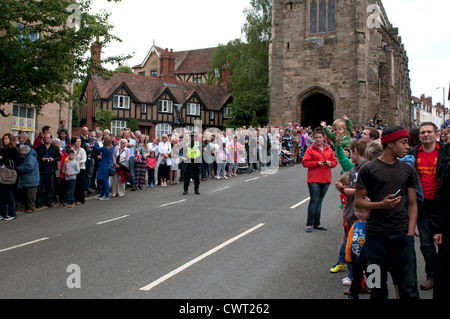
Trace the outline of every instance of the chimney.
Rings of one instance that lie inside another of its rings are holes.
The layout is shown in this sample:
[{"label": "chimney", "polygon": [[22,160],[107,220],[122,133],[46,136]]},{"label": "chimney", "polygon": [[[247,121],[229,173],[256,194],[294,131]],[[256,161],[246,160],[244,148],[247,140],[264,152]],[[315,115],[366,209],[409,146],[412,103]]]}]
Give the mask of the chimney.
[{"label": "chimney", "polygon": [[160,61],[160,76],[163,80],[164,82],[169,83],[175,83],[175,60],[172,48],[170,51],[166,48],[164,52],[161,54]]},{"label": "chimney", "polygon": [[230,78],[231,76],[231,69],[230,64],[228,59],[227,58],[226,65],[223,65],[222,70],[222,79],[221,86],[227,89],[228,92],[231,92]]},{"label": "chimney", "polygon": [[102,68],[101,63],[101,51],[102,47],[100,44],[100,40],[98,35],[96,38],[96,41],[92,44],[91,49],[91,55],[95,62],[95,67],[93,70],[93,74],[96,74],[98,70],[99,70]]}]

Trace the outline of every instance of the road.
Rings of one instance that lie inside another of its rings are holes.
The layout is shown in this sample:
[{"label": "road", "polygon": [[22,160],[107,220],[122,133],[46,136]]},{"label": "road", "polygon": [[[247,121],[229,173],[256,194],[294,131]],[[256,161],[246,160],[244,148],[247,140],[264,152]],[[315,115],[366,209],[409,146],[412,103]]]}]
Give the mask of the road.
[{"label": "road", "polygon": [[[209,180],[200,184],[201,195],[194,195],[192,184],[188,195],[183,196],[181,184],[126,193],[125,197],[102,201],[88,199],[84,205],[69,209],[56,207],[43,209],[31,214],[20,213],[15,221],[0,222],[0,298],[63,299],[94,298],[117,299],[228,299],[346,299],[341,281],[347,272],[333,274],[328,271],[336,263],[343,231],[338,192],[331,186],[323,203],[322,223],[329,231],[304,232],[309,195],[306,183],[306,169],[298,165],[290,168],[280,168],[276,174],[253,173],[222,180]],[[417,248],[418,282],[424,282],[423,259]],[[431,298],[431,292],[421,292],[421,298]],[[333,169],[334,180],[338,178],[340,168]],[[389,297],[395,297],[392,289]]]}]

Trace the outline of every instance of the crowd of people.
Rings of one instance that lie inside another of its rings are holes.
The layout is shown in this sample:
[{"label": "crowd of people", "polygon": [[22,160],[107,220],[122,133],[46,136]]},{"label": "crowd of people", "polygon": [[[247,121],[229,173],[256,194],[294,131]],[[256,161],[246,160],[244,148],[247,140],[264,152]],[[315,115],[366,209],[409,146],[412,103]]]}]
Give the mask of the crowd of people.
[{"label": "crowd of people", "polygon": [[[444,127],[440,129],[433,123],[427,122],[408,131],[400,126],[383,126],[376,128],[371,119],[357,136],[350,120],[345,116],[328,127],[324,121],[313,133],[314,145],[307,149],[302,164],[308,168],[308,185],[310,193],[306,231],[327,230],[320,222],[322,201],[332,180],[331,168],[341,165],[342,176],[334,185],[340,193],[340,206],[342,210],[344,233],[336,264],[329,270],[333,273],[348,271],[348,275],[342,281],[343,285],[351,287],[343,293],[356,300],[361,292],[370,292],[373,299],[388,299],[387,277],[389,273],[393,280],[397,298],[420,298],[419,289],[426,290],[433,289],[433,298],[443,300],[449,296],[446,288],[450,281],[446,271],[450,265],[449,242],[450,229],[448,197],[450,193],[450,147],[447,136],[449,131]],[[420,239],[420,249],[425,262],[426,282],[417,285],[417,267],[414,240],[416,234]],[[376,265],[378,285],[367,285],[364,274],[369,271],[368,265]],[[334,152],[322,141],[328,138],[334,148]],[[349,152],[344,151],[348,146]]]},{"label": "crowd of people", "polygon": [[[448,143],[448,128],[438,128],[432,123],[425,123],[409,131],[397,126],[388,126],[382,123],[381,116],[377,115],[363,126],[355,127],[346,115],[331,124],[323,122],[315,129],[290,123],[285,126],[231,129],[200,132],[196,127],[193,132],[182,129],[153,138],[138,131],[122,130],[114,137],[109,130],[100,131],[83,127],[80,136],[72,136],[63,121],[54,138],[51,127],[45,125],[32,144],[26,131],[14,136],[10,133],[3,134],[0,153],[0,219],[11,220],[16,218],[17,202],[23,203],[24,213],[31,213],[43,206],[52,207],[57,204],[68,208],[84,204],[86,195],[96,192],[98,200],[108,200],[112,197],[124,197],[128,188],[132,191],[184,183],[184,196],[188,193],[189,182],[193,180],[196,194],[200,194],[199,187],[200,180],[233,178],[241,167],[249,173],[268,167],[284,165],[283,156],[289,156],[294,164],[302,164],[307,170],[307,182],[310,195],[306,226],[307,232],[328,230],[321,222],[322,202],[332,182],[331,169],[340,165],[342,176],[333,186],[341,193],[339,200],[342,212],[344,233],[337,261],[330,271],[334,273],[349,271],[342,283],[350,287],[345,293],[351,298],[358,298],[358,293],[371,291],[373,297],[387,298],[387,273],[391,274],[399,298],[418,298],[419,294],[415,279],[416,263],[413,238],[418,234],[420,238],[421,251],[425,260],[427,281],[419,287],[425,290],[434,288],[436,297],[444,296],[447,282],[449,221],[445,213],[449,210],[442,200],[449,195],[450,161],[450,147]],[[370,263],[380,265],[381,286],[368,288],[363,274]],[[12,181],[2,177],[14,171]],[[447,257],[440,259],[441,250]]]}]

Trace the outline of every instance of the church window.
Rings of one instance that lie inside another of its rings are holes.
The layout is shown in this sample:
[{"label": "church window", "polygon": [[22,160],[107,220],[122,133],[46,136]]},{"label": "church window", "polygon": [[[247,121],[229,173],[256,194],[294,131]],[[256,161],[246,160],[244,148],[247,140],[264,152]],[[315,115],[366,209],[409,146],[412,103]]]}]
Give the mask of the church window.
[{"label": "church window", "polygon": [[310,4],[310,31],[312,34],[317,33],[317,2],[314,0],[312,0]]},{"label": "church window", "polygon": [[319,7],[319,33],[325,33],[326,31],[326,12],[327,8],[326,0],[320,0]]},{"label": "church window", "polygon": [[336,12],[336,0],[310,0],[310,33],[313,34],[320,33],[335,32],[336,26],[335,16]]},{"label": "church window", "polygon": [[334,32],[335,30],[335,0],[329,0],[328,3],[328,32]]}]

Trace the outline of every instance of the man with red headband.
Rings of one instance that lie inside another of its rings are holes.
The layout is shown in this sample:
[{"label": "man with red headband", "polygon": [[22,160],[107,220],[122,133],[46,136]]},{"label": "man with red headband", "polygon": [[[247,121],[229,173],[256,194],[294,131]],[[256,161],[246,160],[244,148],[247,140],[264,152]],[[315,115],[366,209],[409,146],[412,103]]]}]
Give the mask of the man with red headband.
[{"label": "man with red headband", "polygon": [[[373,274],[376,284],[372,288],[371,299],[388,299],[387,278],[388,268],[395,282],[398,286],[400,298],[404,299],[411,298],[420,298],[417,283],[417,270],[414,238],[418,212],[416,196],[416,187],[420,185],[415,169],[410,165],[397,159],[406,156],[409,149],[408,140],[409,136],[408,131],[398,126],[391,126],[383,131],[381,141],[384,151],[380,157],[371,161],[361,168],[356,184],[356,190],[354,208],[371,211],[366,224],[366,250],[369,264],[378,270]],[[370,202],[364,200],[366,196],[370,199]],[[407,207],[405,203],[405,195],[407,199]]]}]

